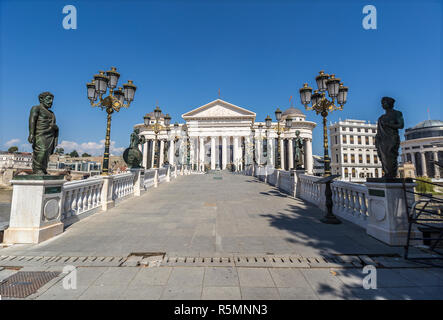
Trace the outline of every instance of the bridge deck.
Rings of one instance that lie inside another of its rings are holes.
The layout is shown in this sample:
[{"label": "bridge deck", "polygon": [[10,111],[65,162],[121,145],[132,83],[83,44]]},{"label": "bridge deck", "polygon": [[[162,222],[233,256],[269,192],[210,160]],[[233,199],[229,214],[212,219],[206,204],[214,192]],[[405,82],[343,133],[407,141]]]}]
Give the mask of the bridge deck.
[{"label": "bridge deck", "polygon": [[67,228],[63,234],[38,245],[18,245],[0,250],[0,254],[49,255],[119,256],[137,252],[165,252],[172,255],[206,255],[222,253],[265,254],[291,254],[307,256],[338,254],[376,254],[401,253],[403,249],[390,247],[368,236],[363,229],[346,222],[340,225],[326,225],[318,221],[325,214],[317,208],[301,200],[291,198],[271,186],[258,181],[252,177],[227,173],[181,176],[172,182],[159,185],[158,189],[151,189],[140,197],[126,200],[114,208],[102,213],[97,213],[78,222]]}]

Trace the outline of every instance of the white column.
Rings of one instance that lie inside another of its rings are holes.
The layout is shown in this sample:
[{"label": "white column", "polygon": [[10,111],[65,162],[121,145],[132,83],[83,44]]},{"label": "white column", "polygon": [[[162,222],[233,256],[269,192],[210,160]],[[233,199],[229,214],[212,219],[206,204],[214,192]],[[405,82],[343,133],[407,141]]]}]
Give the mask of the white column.
[{"label": "white column", "polygon": [[169,163],[172,165],[176,164],[175,163],[175,143],[173,137],[170,141],[169,154]]},{"label": "white column", "polygon": [[252,159],[253,159],[252,155],[253,149],[253,145],[251,142],[251,137],[249,136],[248,135],[245,139],[245,165],[249,165],[252,164]]},{"label": "white column", "polygon": [[288,162],[289,170],[294,169],[294,162],[293,145],[293,140],[294,139],[290,138],[288,140]]},{"label": "white column", "polygon": [[143,168],[147,169],[147,162],[148,158],[147,160],[148,154],[148,142],[146,139],[145,142],[143,145],[143,160],[142,164]]},{"label": "white column", "polygon": [[306,152],[305,157],[306,155],[305,164],[306,162],[305,170],[306,170],[308,174],[313,174],[313,167],[312,148],[312,141],[311,139],[307,139],[306,142]]},{"label": "white column", "polygon": [[239,170],[243,170],[243,160],[242,143],[242,137],[239,137],[238,142],[238,164]]},{"label": "white column", "polygon": [[280,141],[280,157],[281,161],[280,166],[283,171],[285,168],[285,159],[284,142],[284,138],[281,138]]},{"label": "white column", "polygon": [[274,143],[273,145],[274,138],[270,137],[268,138],[267,139],[267,152],[268,162],[267,160],[268,166],[274,166]]},{"label": "white column", "polygon": [[204,167],[205,163],[204,162],[205,158],[204,141],[204,137],[200,137],[200,144],[199,149],[200,157],[199,155],[200,161],[199,160],[200,170],[203,171],[204,171]]},{"label": "white column", "polygon": [[425,152],[423,151],[420,152],[421,156],[422,168],[423,176],[427,177],[428,176],[427,173],[427,168],[426,163]]},{"label": "white column", "polygon": [[[440,167],[438,165],[434,164],[434,169],[435,173],[434,178],[435,178],[439,179],[440,177]],[[438,162],[438,151],[434,151],[433,153],[434,157],[434,161]]]},{"label": "white column", "polygon": [[160,145],[160,151],[159,160],[160,158],[159,164],[159,168],[163,165],[164,159],[164,140],[161,140]]},{"label": "white column", "polygon": [[227,138],[226,136],[222,136],[222,170],[225,170],[227,166]]},{"label": "white column", "polygon": [[256,163],[259,164],[261,163],[262,148],[261,147],[261,140],[260,138],[256,139],[254,135],[253,139],[255,139],[255,148],[256,146],[255,155]]},{"label": "white column", "polygon": [[235,166],[237,172],[238,168],[238,157],[239,159],[238,152],[238,137],[236,136],[234,137],[233,138],[233,162]]},{"label": "white column", "polygon": [[216,149],[215,151],[216,146],[215,141],[215,137],[211,137],[211,170],[215,170],[216,166]]}]

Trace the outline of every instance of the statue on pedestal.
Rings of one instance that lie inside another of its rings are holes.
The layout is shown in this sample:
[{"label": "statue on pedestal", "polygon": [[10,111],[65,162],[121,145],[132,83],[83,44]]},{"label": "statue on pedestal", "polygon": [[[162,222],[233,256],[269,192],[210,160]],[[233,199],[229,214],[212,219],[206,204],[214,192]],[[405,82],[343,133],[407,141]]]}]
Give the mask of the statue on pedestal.
[{"label": "statue on pedestal", "polygon": [[141,168],[141,166],[140,165],[143,159],[143,155],[139,148],[138,149],[139,144],[144,144],[145,142],[145,137],[143,136],[139,137],[139,130],[137,127],[130,136],[130,146],[126,149],[125,150],[123,154],[123,158],[126,163],[131,169],[136,168]]},{"label": "statue on pedestal", "polygon": [[382,168],[384,172],[383,178],[393,179],[397,176],[399,148],[400,144],[400,138],[398,130],[404,128],[404,120],[401,112],[393,109],[395,100],[389,97],[383,97],[381,101],[382,106],[386,113],[379,117],[377,125],[377,133],[375,137],[375,145],[377,149],[377,153],[382,164]]},{"label": "statue on pedestal", "polygon": [[294,140],[294,144],[295,152],[294,151],[295,159],[295,168],[298,169],[302,168],[304,164],[303,161],[304,150],[303,149],[303,140],[300,136],[300,131],[298,130],[296,130],[295,135],[296,133],[296,136]]},{"label": "statue on pedestal", "polygon": [[32,107],[30,112],[29,121],[29,135],[28,140],[32,145],[33,150],[32,163],[33,174],[40,175],[46,175],[50,155],[54,153],[54,150],[58,143],[58,139],[59,129],[56,123],[55,115],[50,109],[53,103],[54,95],[49,92],[44,92],[39,95],[39,100],[40,104]]}]

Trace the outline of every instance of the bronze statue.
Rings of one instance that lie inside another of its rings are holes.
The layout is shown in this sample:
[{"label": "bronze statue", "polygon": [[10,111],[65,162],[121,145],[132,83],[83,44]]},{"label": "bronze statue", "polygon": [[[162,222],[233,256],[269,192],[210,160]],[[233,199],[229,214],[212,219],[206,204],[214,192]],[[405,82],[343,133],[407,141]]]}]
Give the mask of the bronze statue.
[{"label": "bronze statue", "polygon": [[298,130],[296,130],[295,134],[297,135],[296,136],[294,140],[294,144],[295,152],[294,151],[295,157],[295,168],[298,169],[302,167],[303,165],[303,153],[304,155],[303,146],[303,139],[298,135],[300,135],[300,131]]},{"label": "bronze statue", "polygon": [[55,115],[50,109],[53,103],[54,95],[49,92],[44,92],[39,95],[39,100],[40,104],[32,107],[30,112],[29,121],[29,134],[28,141],[32,144],[33,152],[32,163],[33,173],[38,175],[47,174],[47,168],[49,160],[49,156],[54,153],[54,150],[58,143],[58,139],[59,129],[56,123]]},{"label": "bronze statue", "polygon": [[398,162],[398,151],[400,144],[400,137],[398,131],[399,129],[403,129],[404,125],[404,120],[401,112],[393,109],[395,100],[389,97],[383,97],[381,101],[382,106],[386,113],[379,117],[377,125],[377,133],[375,137],[375,145],[377,149],[377,153],[382,164],[382,168],[384,172],[384,178],[394,178],[397,176]]},{"label": "bronze statue", "polygon": [[137,127],[130,136],[130,146],[126,149],[125,150],[123,154],[123,158],[126,163],[131,169],[134,168],[141,168],[141,166],[140,165],[143,159],[143,155],[139,148],[138,149],[139,144],[144,144],[145,142],[145,137],[143,136],[139,137],[139,130]]}]

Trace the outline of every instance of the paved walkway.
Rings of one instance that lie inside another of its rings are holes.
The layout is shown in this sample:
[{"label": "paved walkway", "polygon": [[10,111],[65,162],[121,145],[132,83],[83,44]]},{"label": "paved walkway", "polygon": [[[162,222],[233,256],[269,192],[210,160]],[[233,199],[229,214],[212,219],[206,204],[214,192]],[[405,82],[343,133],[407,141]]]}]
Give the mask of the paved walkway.
[{"label": "paved walkway", "polygon": [[[227,173],[215,174],[180,176],[172,182],[159,185],[158,189],[151,189],[140,197],[126,200],[107,212],[97,213],[72,225],[61,235],[39,245],[17,245],[7,248],[0,249],[0,256],[4,256],[125,257],[132,253],[164,252],[167,256],[192,257],[289,255],[303,257],[314,257],[340,255],[360,256],[365,255],[385,256],[402,253],[402,248],[390,247],[366,235],[364,230],[346,221],[340,225],[326,225],[318,221],[325,213],[303,201],[292,198],[274,188],[251,177]],[[62,288],[62,274],[44,287],[35,295],[29,298],[96,299],[135,299],[304,299],[359,298],[368,299],[443,298],[443,270],[407,264],[397,268],[378,268],[378,290],[366,290],[362,288],[362,280],[365,275],[360,267],[346,268],[322,266],[318,268],[307,266],[292,267],[186,266],[164,266],[151,268],[106,266],[78,266],[78,290],[66,290]],[[62,266],[45,266],[29,263],[21,271],[62,270]],[[16,271],[4,269],[0,273],[0,280],[11,273]]]}]

